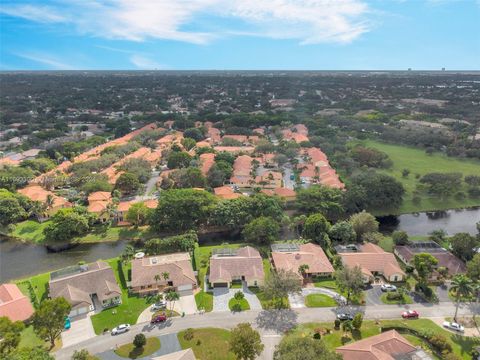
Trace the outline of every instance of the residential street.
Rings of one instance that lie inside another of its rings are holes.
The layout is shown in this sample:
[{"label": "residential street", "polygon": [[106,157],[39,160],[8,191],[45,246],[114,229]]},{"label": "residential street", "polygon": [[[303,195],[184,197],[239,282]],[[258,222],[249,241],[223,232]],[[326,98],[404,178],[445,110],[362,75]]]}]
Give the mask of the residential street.
[{"label": "residential street", "polygon": [[[118,336],[113,336],[109,334],[101,335],[78,344],[62,349],[55,353],[56,358],[60,360],[68,360],[76,349],[86,349],[93,354],[101,353],[120,345],[132,341],[135,335],[142,332],[149,336],[157,336],[174,333],[191,327],[195,328],[212,327],[231,328],[242,322],[249,322],[260,331],[265,345],[265,350],[261,358],[266,360],[271,358],[274,347],[280,340],[279,335],[299,323],[330,321],[334,321],[337,308],[300,308],[293,310],[263,311],[252,310],[239,313],[223,312],[213,312],[202,315],[188,315],[182,318],[175,318],[159,326],[153,326],[147,323],[133,325],[129,332]],[[455,308],[454,303],[441,303],[439,304],[391,305],[379,305],[368,307],[350,307],[350,310],[364,312],[365,318],[374,320],[400,318],[401,312],[408,309],[415,309],[420,313],[422,318],[441,318],[453,315]],[[472,314],[480,314],[480,307],[476,304],[470,304],[459,307],[459,315]]]}]

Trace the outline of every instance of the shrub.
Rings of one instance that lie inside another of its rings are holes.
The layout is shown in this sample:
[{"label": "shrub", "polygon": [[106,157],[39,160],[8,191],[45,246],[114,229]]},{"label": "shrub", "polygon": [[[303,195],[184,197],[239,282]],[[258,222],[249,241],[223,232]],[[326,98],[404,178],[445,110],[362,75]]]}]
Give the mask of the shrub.
[{"label": "shrub", "polygon": [[396,291],[395,292],[391,292],[387,293],[387,299],[391,301],[398,300],[402,300],[404,295]]},{"label": "shrub", "polygon": [[183,338],[188,341],[192,340],[194,337],[194,332],[193,328],[188,328],[184,333]]},{"label": "shrub", "polygon": [[392,234],[392,238],[396,246],[397,245],[404,245],[408,244],[409,240],[408,235],[405,231],[394,231]]},{"label": "shrub", "polygon": [[321,334],[317,332],[315,332],[313,336],[314,339],[321,339]]},{"label": "shrub", "polygon": [[466,198],[466,194],[463,192],[457,192],[454,197],[455,197],[456,200],[464,200]]},{"label": "shrub", "polygon": [[[447,360],[461,360],[461,358],[455,354],[451,352],[446,352],[448,353],[442,353],[442,359]],[[473,357],[472,359],[474,359]]]},{"label": "shrub", "polygon": [[234,296],[235,300],[239,301],[245,298],[243,297],[245,296],[243,292],[239,290],[240,291],[235,292]]},{"label": "shrub", "polygon": [[363,317],[361,313],[357,313],[354,317],[352,323],[353,327],[357,330],[360,330],[361,327],[363,322]]},{"label": "shrub", "polygon": [[427,339],[433,347],[435,347],[438,351],[443,353],[444,351],[449,352],[453,351],[452,350],[452,346],[448,341],[445,336],[438,334],[431,336]]},{"label": "shrub", "polygon": [[141,333],[136,335],[133,341],[133,345],[137,348],[141,348],[141,347],[145,346],[146,342],[146,338],[144,334]]},{"label": "shrub", "polygon": [[334,328],[338,330],[340,327],[341,321],[339,319],[335,319],[334,324]]}]

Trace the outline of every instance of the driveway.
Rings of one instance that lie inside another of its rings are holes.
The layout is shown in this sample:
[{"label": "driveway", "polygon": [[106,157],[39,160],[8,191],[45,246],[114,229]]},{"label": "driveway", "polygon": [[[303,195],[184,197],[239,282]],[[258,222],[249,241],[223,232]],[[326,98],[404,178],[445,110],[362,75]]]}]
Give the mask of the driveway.
[{"label": "driveway", "polygon": [[251,310],[262,310],[261,304],[256,295],[252,292],[244,285],[242,289],[237,288],[233,289],[225,288],[213,288],[213,312],[226,311],[230,311],[229,306],[228,307],[229,302],[234,296],[237,291],[241,291],[244,293],[245,297],[249,304]]},{"label": "driveway", "polygon": [[382,300],[380,298],[383,293],[381,289],[381,285],[373,285],[368,289],[364,291],[366,305],[382,305],[384,304]]},{"label": "driveway", "polygon": [[448,295],[449,288],[448,285],[444,285],[446,286],[437,286],[436,288],[436,292],[439,302],[452,302],[452,301]]},{"label": "driveway", "polygon": [[345,299],[336,292],[326,288],[320,288],[315,287],[311,288],[302,288],[302,293],[293,293],[288,296],[291,308],[305,308],[305,296],[312,294],[323,294],[329,296],[333,298],[338,297]]},{"label": "driveway", "polygon": [[180,297],[179,301],[178,301],[180,306],[181,312],[183,312],[186,314],[194,314],[197,312],[197,308],[195,299],[194,295],[185,295]]},{"label": "driveway", "polygon": [[62,347],[67,347],[95,337],[96,336],[92,325],[91,320],[89,315],[85,315],[75,318],[71,319],[71,328],[62,332],[61,336],[62,340]]}]

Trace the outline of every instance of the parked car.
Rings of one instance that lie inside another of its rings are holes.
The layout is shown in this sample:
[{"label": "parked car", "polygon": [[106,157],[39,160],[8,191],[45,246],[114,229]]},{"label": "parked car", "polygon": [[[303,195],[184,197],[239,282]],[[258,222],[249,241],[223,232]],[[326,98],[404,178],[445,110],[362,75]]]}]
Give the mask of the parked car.
[{"label": "parked car", "polygon": [[113,328],[111,333],[112,335],[116,335],[124,333],[130,330],[130,324],[122,324],[118,326],[114,328]]},{"label": "parked car", "polygon": [[413,310],[409,310],[402,313],[402,318],[407,318],[405,319],[412,318],[417,318],[419,317],[419,313],[417,311]]},{"label": "parked car", "polygon": [[67,330],[71,328],[71,321],[69,317],[67,316],[66,315],[64,325],[64,329]]},{"label": "parked car", "polygon": [[165,315],[159,315],[155,316],[155,317],[151,319],[151,324],[159,323],[164,322],[167,320],[167,316]]},{"label": "parked car", "polygon": [[154,311],[158,310],[165,309],[167,305],[167,302],[164,300],[160,300],[162,301],[157,302],[151,306],[151,309]]},{"label": "parked car", "polygon": [[388,284],[383,284],[382,286],[381,284],[381,289],[383,292],[387,292],[396,291],[397,289],[398,288],[394,285]]},{"label": "parked car", "polygon": [[353,320],[354,316],[352,314],[348,313],[338,313],[337,315],[337,319],[341,320],[342,321],[349,320]]},{"label": "parked car", "polygon": [[443,321],[443,327],[444,327],[451,330],[464,333],[464,327],[458,323],[445,321],[444,323]]}]

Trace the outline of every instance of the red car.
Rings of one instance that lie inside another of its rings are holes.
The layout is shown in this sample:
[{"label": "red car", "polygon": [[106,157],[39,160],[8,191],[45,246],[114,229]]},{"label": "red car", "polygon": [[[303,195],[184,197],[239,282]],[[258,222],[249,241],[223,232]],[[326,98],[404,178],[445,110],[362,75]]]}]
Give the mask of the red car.
[{"label": "red car", "polygon": [[402,318],[406,318],[404,319],[411,318],[417,318],[419,317],[419,313],[417,311],[413,310],[409,310],[402,313]]},{"label": "red car", "polygon": [[159,315],[157,316],[153,318],[152,318],[151,322],[152,324],[164,322],[168,319],[167,318],[165,315]]}]

